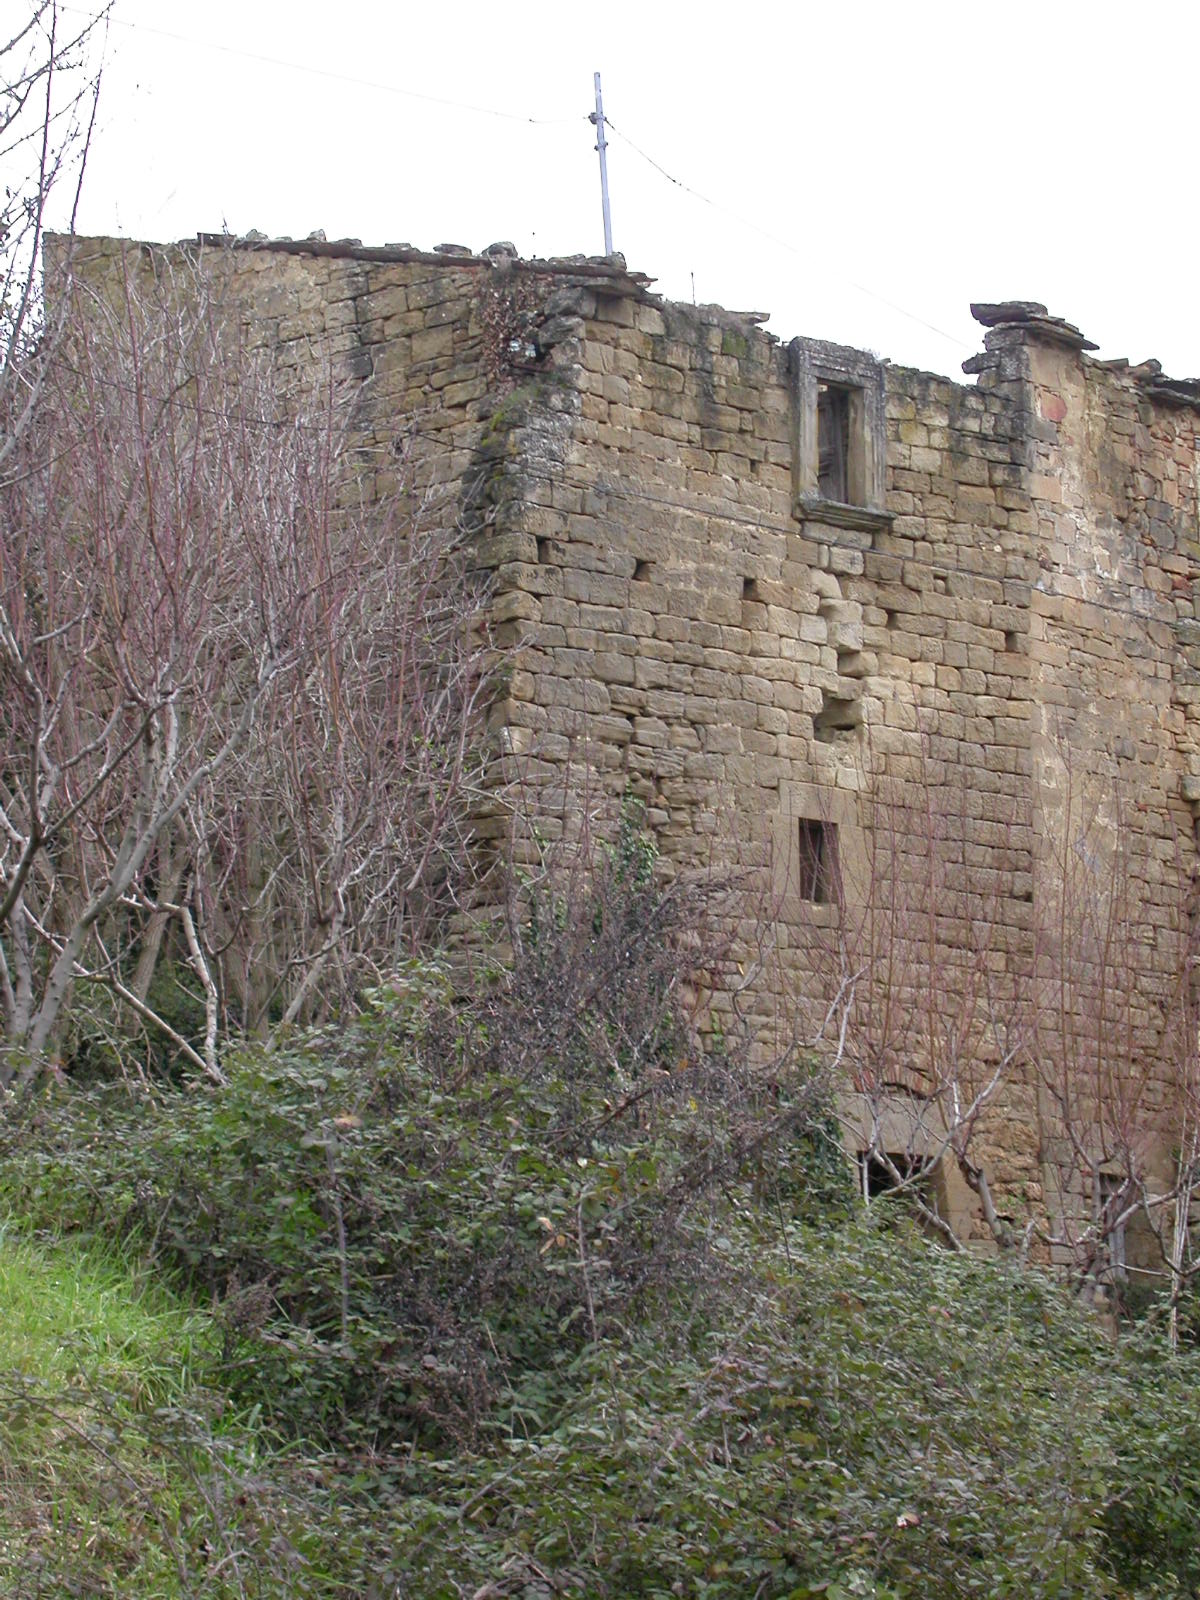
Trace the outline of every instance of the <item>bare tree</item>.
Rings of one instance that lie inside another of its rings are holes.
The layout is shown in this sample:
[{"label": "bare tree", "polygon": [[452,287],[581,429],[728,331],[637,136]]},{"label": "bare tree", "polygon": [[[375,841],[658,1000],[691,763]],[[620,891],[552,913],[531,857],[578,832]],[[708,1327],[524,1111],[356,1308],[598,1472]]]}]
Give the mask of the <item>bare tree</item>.
[{"label": "bare tree", "polygon": [[54,338],[55,328],[46,326],[40,290],[41,248],[52,205],[61,210],[60,223],[72,230],[94,127],[100,84],[100,59],[110,5],[68,22],[56,0],[34,0],[23,23],[0,46],[0,166],[7,178],[0,199],[0,408],[4,417],[0,443],[0,471],[32,420],[41,391],[43,368],[27,360],[32,348]]},{"label": "bare tree", "polygon": [[[343,1008],[364,981],[377,982],[425,946],[471,870],[468,801],[481,774],[478,709],[487,683],[479,592],[469,569],[469,550],[458,534],[453,506],[414,492],[356,509],[367,533],[365,580],[345,592],[316,657],[273,695],[254,744],[230,770],[207,818],[195,811],[197,907],[229,1000],[247,1031],[263,1033],[272,1015],[284,1024]],[[412,481],[401,459],[401,481]]]},{"label": "bare tree", "polygon": [[860,847],[839,860],[831,912],[802,923],[800,936],[812,975],[803,1032],[837,1053],[845,1086],[839,1101],[844,1140],[857,1153],[863,1187],[905,1192],[929,1228],[956,1248],[965,1242],[947,1199],[930,1180],[952,1167],[974,1196],[990,1232],[1010,1243],[1010,1222],[997,1211],[988,1166],[979,1153],[981,1129],[1019,1069],[1023,1041],[1018,954],[1002,914],[1002,885],[996,876],[966,867],[963,842],[969,835],[968,778],[931,760],[922,747],[912,777],[863,774],[856,833]]},{"label": "bare tree", "polygon": [[1130,805],[1115,782],[1079,779],[1069,748],[1061,743],[1048,758],[1056,764],[1056,809],[1042,827],[1027,1047],[1037,1086],[1048,1187],[1044,1239],[1052,1254],[1081,1279],[1105,1285],[1119,1296],[1126,1276],[1126,1230],[1141,1232],[1140,1272],[1167,1277],[1176,1300],[1189,1271],[1188,1217],[1197,1174],[1198,1046],[1194,895],[1167,820]]},{"label": "bare tree", "polygon": [[[812,978],[808,1026],[839,1059],[847,1088],[840,1101],[845,1142],[858,1153],[864,1187],[904,1192],[930,1229],[957,1247],[974,1225],[965,1198],[999,1248],[1038,1251],[1083,1284],[1123,1290],[1127,1233],[1141,1232],[1139,1268],[1148,1280],[1158,1271],[1178,1297],[1194,1273],[1189,1222],[1200,1148],[1200,1082],[1194,906],[1182,862],[1171,854],[1169,818],[1130,814],[1114,781],[1073,782],[1068,746],[1045,753],[1058,767],[1054,805],[1040,815],[1027,882],[977,856],[970,866],[969,779],[919,753],[903,778],[863,775],[858,856],[842,865],[836,915],[814,916],[801,930]],[[965,1185],[956,1204],[946,1185],[952,1173]],[[997,1172],[995,1153],[1003,1148],[1007,1171]]]},{"label": "bare tree", "polygon": [[[469,732],[482,684],[483,639],[470,626],[475,601],[454,519],[402,489],[382,503],[351,426],[352,400],[326,370],[284,387],[267,351],[251,349],[206,271],[175,254],[106,282],[102,293],[68,282],[54,345],[34,356],[42,398],[0,481],[0,727],[6,758],[0,777],[0,991],[7,1044],[0,1080],[34,1076],[55,1044],[71,998],[100,987],[218,1078],[217,1035],[231,1020],[261,1030],[268,1015],[288,1021],[315,1008],[317,986],[336,1003],[390,967],[453,892],[472,748]],[[169,935],[191,973],[207,1019],[199,1050],[148,1004],[149,981]]]}]

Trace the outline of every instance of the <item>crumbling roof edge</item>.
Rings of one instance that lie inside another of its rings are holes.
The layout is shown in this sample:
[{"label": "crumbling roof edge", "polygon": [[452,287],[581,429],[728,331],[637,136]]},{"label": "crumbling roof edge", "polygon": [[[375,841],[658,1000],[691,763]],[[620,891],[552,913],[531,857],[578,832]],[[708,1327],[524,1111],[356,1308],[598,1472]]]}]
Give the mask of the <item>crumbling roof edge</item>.
[{"label": "crumbling roof edge", "polygon": [[[452,269],[503,271],[589,281],[597,291],[638,298],[700,314],[704,321],[761,332],[772,345],[790,343],[760,325],[768,319],[765,312],[737,312],[717,305],[690,305],[649,292],[655,278],[627,267],[623,255],[522,258],[510,243],[495,244],[480,252],[452,244],[425,251],[406,243],[366,246],[356,239],[327,240],[319,234],[301,239],[198,231],[193,239],[180,240],[175,248],[225,250],[298,255],[381,264],[416,264]],[[1147,397],[1171,406],[1200,411],[1200,379],[1175,379],[1163,374],[1159,362],[1150,361],[1132,369],[1125,360],[1097,360],[1086,353],[1099,349],[1075,325],[1050,314],[1039,301],[1012,301],[971,304],[971,313],[992,335],[1011,330],[1077,350],[1084,360],[1103,370],[1128,373]],[[994,356],[986,350],[961,363],[963,372],[973,377],[992,366]],[[882,365],[916,373],[924,370],[861,350]],[[131,240],[125,242],[146,249],[166,249],[172,246]],[[927,376],[962,387],[955,378],[931,371]]]},{"label": "crumbling roof edge", "polygon": [[967,374],[980,374],[992,364],[992,352],[1005,333],[1016,331],[1021,335],[1059,344],[1078,351],[1093,368],[1129,377],[1147,397],[1171,406],[1200,410],[1200,379],[1176,379],[1163,374],[1161,363],[1152,359],[1133,367],[1126,358],[1096,359],[1087,354],[1100,348],[1065,319],[1049,314],[1045,305],[1038,302],[1014,300],[994,303],[973,303],[970,308],[973,317],[987,329],[984,354],[973,356],[961,364]]},{"label": "crumbling roof edge", "polygon": [[[357,260],[381,264],[424,264],[446,268],[491,269],[506,268],[517,272],[608,280],[618,289],[645,289],[656,280],[645,274],[627,269],[622,256],[547,258],[523,258],[503,248],[493,247],[481,253],[455,248],[427,251],[408,245],[365,246],[356,240],[292,239],[273,239],[199,231],[194,242],[202,249],[226,249]],[[193,241],[180,241],[189,246]]]},{"label": "crumbling roof edge", "polygon": [[1049,314],[1046,306],[1040,302],[1014,300],[1002,302],[977,302],[970,305],[971,316],[991,333],[1014,328],[1019,328],[1034,337],[1083,351],[1095,351],[1100,347],[1085,337],[1077,327],[1060,317]]}]

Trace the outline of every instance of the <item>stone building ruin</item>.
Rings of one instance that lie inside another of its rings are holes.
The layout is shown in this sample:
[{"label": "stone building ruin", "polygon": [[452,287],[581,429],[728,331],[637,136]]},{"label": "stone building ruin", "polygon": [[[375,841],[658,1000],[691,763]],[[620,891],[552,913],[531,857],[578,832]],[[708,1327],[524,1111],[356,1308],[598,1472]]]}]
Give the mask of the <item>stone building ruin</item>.
[{"label": "stone building ruin", "polygon": [[[1200,382],[1169,380],[1155,362],[1102,361],[1079,330],[1032,301],[974,306],[984,343],[962,384],[814,339],[777,340],[755,316],[664,301],[619,257],[524,262],[505,244],[483,252],[202,236],[190,249],[290,362],[328,357],[360,391],[363,438],[381,448],[410,429],[418,462],[478,531],[478,560],[492,572],[492,634],[506,664],[488,732],[497,753],[495,804],[477,819],[482,844],[511,844],[505,785],[516,776],[545,819],[561,818],[572,794],[637,796],[671,870],[734,863],[755,881],[771,954],[736,1001],[768,1054],[784,1036],[810,1036],[832,989],[850,979],[856,1012],[842,1040],[847,1136],[869,1190],[901,1176],[937,1185],[937,1208],[966,1242],[1021,1236],[1032,1218],[1050,1218],[1060,1253],[1099,1238],[1111,1268],[1138,1252],[1137,1185],[1165,1195],[1177,1181],[1194,1096],[1190,897],[1200,802]],[[100,279],[130,245],[76,240],[76,268]],[[727,1021],[735,999],[718,983],[704,999],[710,1026]]]}]

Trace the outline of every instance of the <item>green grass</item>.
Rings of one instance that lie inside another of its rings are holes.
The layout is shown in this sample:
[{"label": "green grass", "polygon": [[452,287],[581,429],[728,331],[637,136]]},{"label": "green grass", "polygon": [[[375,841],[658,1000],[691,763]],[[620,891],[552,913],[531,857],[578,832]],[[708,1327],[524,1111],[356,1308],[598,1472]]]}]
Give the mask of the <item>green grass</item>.
[{"label": "green grass", "polygon": [[182,1301],[116,1252],[77,1237],[50,1243],[0,1220],[0,1594],[7,1600],[295,1600],[363,1592],[343,1585],[333,1573],[342,1561],[338,1522],[326,1527],[322,1472],[301,1454],[282,1453],[254,1415],[239,1414],[207,1377],[215,1370],[214,1325],[209,1315]]},{"label": "green grass", "polygon": [[40,1244],[9,1224],[0,1226],[0,1590],[9,1596],[154,1594],[166,1597],[191,1592],[197,1537],[203,1548],[202,1524],[213,1520],[207,1451],[196,1445],[207,1433],[207,1396],[195,1379],[205,1334],[201,1317],[135,1277],[119,1260],[78,1244]]},{"label": "green grass", "polygon": [[20,1372],[43,1384],[72,1384],[81,1380],[118,1389],[131,1400],[159,1406],[186,1393],[191,1384],[195,1360],[204,1336],[202,1318],[150,1282],[141,1282],[120,1260],[77,1244],[47,1244],[31,1239],[11,1223],[0,1225],[0,1301],[5,1311],[0,1323],[0,1372]]}]

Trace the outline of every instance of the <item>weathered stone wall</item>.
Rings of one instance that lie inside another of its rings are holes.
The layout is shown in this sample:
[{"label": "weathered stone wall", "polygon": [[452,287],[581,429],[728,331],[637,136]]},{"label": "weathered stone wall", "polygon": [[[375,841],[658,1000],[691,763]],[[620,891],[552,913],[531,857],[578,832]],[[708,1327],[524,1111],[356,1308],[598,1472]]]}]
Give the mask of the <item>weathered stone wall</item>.
[{"label": "weathered stone wall", "polygon": [[144,298],[148,279],[171,280],[183,296],[201,281],[217,306],[234,307],[243,315],[249,344],[270,348],[282,376],[305,377],[328,369],[337,384],[362,389],[356,416],[364,450],[385,477],[395,469],[397,447],[412,446],[422,484],[454,485],[457,498],[480,433],[478,408],[491,383],[480,294],[490,263],[412,251],[399,252],[400,259],[369,260],[350,248],[331,254],[315,254],[319,243],[305,249],[229,248],[220,243],[151,248],[113,239],[70,241],[53,235],[47,244],[47,275],[61,272],[68,253],[74,272],[118,304],[127,284]]},{"label": "weathered stone wall", "polygon": [[[506,745],[547,790],[543,815],[563,812],[562,788],[640,794],[664,849],[677,865],[769,869],[757,932],[770,920],[774,957],[749,1004],[765,1051],[812,1032],[834,987],[862,952],[889,992],[861,985],[853,1066],[865,1084],[973,1096],[1004,1062],[1004,1081],[970,1125],[971,1157],[987,1170],[1001,1213],[1017,1226],[1031,1208],[1060,1213],[1088,1167],[1134,1160],[1129,1141],[1162,1147],[1175,1067],[1163,1031],[1184,966],[1197,748],[1194,731],[1195,415],[1186,393],[1157,393],[1145,375],[1092,362],[1064,324],[1023,312],[991,333],[974,388],[894,367],[885,369],[887,514],[872,529],[838,527],[798,508],[795,354],[731,314],[579,289],[557,303],[550,367],[557,409],[523,417],[512,441],[527,485],[510,522],[523,558],[500,571],[516,667],[502,715]],[[821,817],[839,824],[848,903],[842,917],[796,894],[796,818]],[[1043,1062],[1054,1056],[1085,1080],[1063,1088]],[[1067,1180],[1056,1168],[1068,1133],[1077,1142]],[[898,996],[910,1002],[908,1018],[882,1017]],[[849,918],[857,942],[838,949]]]},{"label": "weathered stone wall", "polygon": [[[743,1000],[767,1053],[816,1034],[832,994],[870,942],[880,980],[924,1011],[979,975],[980,958],[961,959],[985,922],[989,989],[1000,1002],[1016,997],[1008,964],[1028,958],[1032,864],[1029,616],[1034,522],[1008,396],[897,369],[886,370],[887,505],[895,520],[869,534],[794,516],[796,417],[793,357],[750,322],[724,313],[577,290],[548,361],[574,403],[573,427],[526,431],[517,450],[532,480],[514,519],[527,534],[524,562],[502,570],[519,662],[504,710],[506,743],[553,794],[539,809],[556,816],[565,774],[576,791],[630,789],[644,800],[663,849],[680,867],[758,869],[749,941],[770,926],[769,975]],[[977,1141],[1001,1189],[1038,1188],[1037,1135],[1029,1091],[1012,1082]],[[865,1083],[922,1084],[920,1023],[884,1027],[879,986],[859,1003],[854,1066]],[[802,816],[836,823],[857,948],[844,950],[836,908],[808,903],[797,891],[797,825]],[[942,967],[937,995],[922,992],[915,950],[932,911]],[[897,899],[909,902],[882,963],[883,913]],[[887,848],[868,844],[886,812]],[[762,953],[744,949],[748,969]]]},{"label": "weathered stone wall", "polygon": [[[1163,382],[1153,363],[1141,369],[1095,361],[1068,345],[1041,342],[1027,348],[1031,446],[1030,475],[1037,518],[1031,621],[1034,793],[1043,844],[1034,879],[1051,920],[1064,903],[1089,902],[1111,913],[1101,930],[1116,933],[1104,1004],[1047,1042],[1060,1053],[1063,1080],[1079,1079],[1081,1061],[1098,1072],[1087,1107],[1103,1158],[1117,1166],[1125,1140],[1143,1145],[1160,1188],[1170,1188],[1169,1155],[1179,1141],[1182,1065],[1195,1033],[1195,1014],[1181,990],[1194,957],[1193,909],[1196,723],[1197,424],[1194,395]],[[1052,1203],[1067,1211],[1077,1178],[1064,1154],[1062,1095],[1042,1096],[1044,1174]],[[1066,839],[1073,852],[1064,860],[1048,843]]]},{"label": "weathered stone wall", "polygon": [[[1065,1209],[1092,1167],[1117,1159],[1121,1118],[1166,1151],[1176,1067],[1164,1032],[1187,936],[1186,888],[1195,863],[1193,808],[1200,804],[1197,393],[1155,371],[1094,361],[1077,331],[1028,304],[979,309],[989,332],[969,386],[801,340],[786,348],[746,316],[661,302],[619,262],[518,263],[503,248],[481,257],[338,246],[258,245],[205,252],[261,338],[299,369],[326,351],[360,391],[359,424],[386,480],[396,439],[409,439],[423,483],[439,485],[471,529],[494,584],[492,632],[505,664],[491,717],[494,799],[478,815],[480,845],[526,858],[605,800],[638,795],[670,871],[739,871],[746,891],[736,967],[705,998],[703,1026],[731,1028],[748,1016],[763,1056],[816,1036],[834,996],[854,999],[842,1070],[887,1116],[916,1115],[918,1148],[958,1120],[971,1162],[986,1173],[1002,1222]],[[819,396],[824,381],[843,388],[851,437],[852,506],[821,499]],[[844,902],[804,881],[814,825],[836,840]],[[1068,908],[1090,926],[1079,973],[1052,994]],[[944,1201],[968,1233],[974,1201],[952,1177]],[[90,271],[113,266],[121,245],[86,243]],[[1085,1078],[1058,1094],[1048,1059]],[[1121,1101],[1121,1117],[1097,1112],[1105,1095]]]}]

